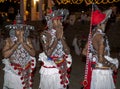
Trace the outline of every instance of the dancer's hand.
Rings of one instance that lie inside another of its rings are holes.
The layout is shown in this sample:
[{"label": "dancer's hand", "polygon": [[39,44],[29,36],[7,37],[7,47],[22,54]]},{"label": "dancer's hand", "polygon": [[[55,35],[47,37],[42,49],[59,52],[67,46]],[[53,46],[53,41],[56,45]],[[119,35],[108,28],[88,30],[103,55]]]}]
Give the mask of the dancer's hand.
[{"label": "dancer's hand", "polygon": [[116,66],[113,64],[111,67],[112,70],[116,72],[117,70]]},{"label": "dancer's hand", "polygon": [[62,39],[63,35],[63,29],[60,29],[60,28],[56,30],[56,35],[57,39],[60,39],[58,40]]},{"label": "dancer's hand", "polygon": [[57,22],[57,29],[56,27],[57,34],[59,34],[58,38],[59,37],[58,39],[62,39],[63,35],[63,27],[61,22],[60,21],[59,19]]},{"label": "dancer's hand", "polygon": [[22,43],[24,42],[24,32],[25,31],[21,30],[19,38],[19,42]]}]

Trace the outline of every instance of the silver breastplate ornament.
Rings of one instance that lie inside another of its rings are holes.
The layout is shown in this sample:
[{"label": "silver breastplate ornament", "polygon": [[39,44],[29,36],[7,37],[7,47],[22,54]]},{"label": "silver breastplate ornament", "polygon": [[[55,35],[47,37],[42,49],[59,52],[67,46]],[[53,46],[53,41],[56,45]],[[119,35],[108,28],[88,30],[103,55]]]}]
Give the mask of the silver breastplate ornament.
[{"label": "silver breastplate ornament", "polygon": [[[65,54],[63,50],[63,46],[61,41],[58,41],[58,43],[52,54],[52,56],[54,56],[61,57]],[[56,30],[52,29],[50,33],[52,37],[52,38],[51,42],[50,47],[51,45],[54,41],[56,38]]]},{"label": "silver breastplate ornament", "polygon": [[[107,52],[107,54],[105,54],[109,56],[110,54],[110,50],[108,42],[108,40],[105,35],[105,33],[103,33],[99,28],[96,33],[93,35],[92,39],[98,34],[102,34],[103,36],[103,40],[105,44],[105,48],[104,52]],[[94,48],[91,40],[90,51],[91,52],[89,56],[92,62],[93,61],[98,62],[97,52]]]},{"label": "silver breastplate ornament", "polygon": [[[12,60],[13,58],[12,63],[18,64],[22,67],[24,68],[28,63],[30,61],[30,57],[29,53],[25,50],[21,44],[20,44],[16,50],[15,50],[11,56]],[[14,41],[18,39],[17,38],[13,39],[15,40],[11,39]]]}]

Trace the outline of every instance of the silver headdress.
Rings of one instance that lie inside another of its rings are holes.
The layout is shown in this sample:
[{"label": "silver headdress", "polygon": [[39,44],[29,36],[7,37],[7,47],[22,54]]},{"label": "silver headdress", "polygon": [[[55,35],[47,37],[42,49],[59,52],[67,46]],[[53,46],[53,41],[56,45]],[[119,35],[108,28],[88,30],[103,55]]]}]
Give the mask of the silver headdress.
[{"label": "silver headdress", "polygon": [[20,30],[21,29],[25,30],[25,36],[26,38],[29,34],[29,30],[34,30],[34,26],[24,24],[24,22],[23,18],[20,14],[19,11],[15,18],[15,24],[6,25],[5,27],[8,29],[10,29],[9,35],[12,36],[16,35],[15,34],[15,30]]},{"label": "silver headdress", "polygon": [[54,18],[58,17],[62,17],[61,21],[62,19],[62,22],[66,20],[67,16],[69,15],[69,11],[66,9],[57,9],[59,10],[55,10],[50,13],[45,17],[46,21],[47,21]]},{"label": "silver headdress", "polygon": [[6,25],[5,27],[9,29],[14,29],[15,30],[25,28],[23,29],[27,29],[34,30],[34,27],[33,26],[24,24],[23,18],[18,11],[18,14],[17,14],[15,19],[16,23],[14,24]]},{"label": "silver headdress", "polygon": [[52,13],[48,13],[46,17],[45,15],[45,20],[46,18],[48,28],[52,28],[52,21],[54,18],[61,17],[61,21],[64,22],[67,18],[68,14],[69,16],[69,11],[66,9],[60,9],[56,10],[50,12]]}]

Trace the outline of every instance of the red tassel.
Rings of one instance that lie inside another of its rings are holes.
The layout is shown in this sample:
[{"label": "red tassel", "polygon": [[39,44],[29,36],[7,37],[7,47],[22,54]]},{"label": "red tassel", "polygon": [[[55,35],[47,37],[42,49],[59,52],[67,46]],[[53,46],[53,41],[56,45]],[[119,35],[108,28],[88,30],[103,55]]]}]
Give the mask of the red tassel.
[{"label": "red tassel", "polygon": [[69,68],[66,70],[69,72],[72,70]]},{"label": "red tassel", "polygon": [[70,78],[70,75],[68,73],[67,77]]},{"label": "red tassel", "polygon": [[68,83],[67,79],[66,82],[67,83]]},{"label": "red tassel", "polygon": [[13,66],[13,64],[10,65]]},{"label": "red tassel", "polygon": [[57,63],[57,67],[60,67],[59,63],[58,65]]},{"label": "red tassel", "polygon": [[32,84],[29,86],[32,87],[34,85]]},{"label": "red tassel", "polygon": [[25,82],[22,82],[23,85]]},{"label": "red tassel", "polygon": [[28,75],[32,77],[33,77],[33,74]]},{"label": "red tassel", "polygon": [[17,68],[18,67],[14,67],[15,71]]},{"label": "red tassel", "polygon": [[21,80],[23,80],[23,77],[21,77]]},{"label": "red tassel", "polygon": [[63,81],[59,82],[62,84],[63,84]]},{"label": "red tassel", "polygon": [[34,71],[34,68],[32,68],[32,71]]},{"label": "red tassel", "polygon": [[71,64],[71,62],[68,62],[68,64]]},{"label": "red tassel", "polygon": [[67,54],[65,57],[68,58]]},{"label": "red tassel", "polygon": [[63,72],[59,70],[59,74],[61,74]]},{"label": "red tassel", "polygon": [[62,77],[64,76],[60,76],[60,79],[64,78]]},{"label": "red tassel", "polygon": [[33,82],[32,78],[30,81],[31,82]]},{"label": "red tassel", "polygon": [[31,65],[34,66],[33,62]]},{"label": "red tassel", "polygon": [[20,73],[22,72],[18,72],[18,75],[22,74]]},{"label": "red tassel", "polygon": [[31,61],[34,62],[34,60]]}]

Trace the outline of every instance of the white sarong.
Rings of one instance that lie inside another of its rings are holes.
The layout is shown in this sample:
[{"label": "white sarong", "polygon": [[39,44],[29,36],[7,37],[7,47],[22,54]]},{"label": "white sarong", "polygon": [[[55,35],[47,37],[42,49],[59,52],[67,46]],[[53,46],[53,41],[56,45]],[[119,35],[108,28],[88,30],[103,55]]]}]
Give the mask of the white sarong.
[{"label": "white sarong", "polygon": [[[14,70],[14,68],[12,67],[10,62],[9,59],[3,59],[3,64],[4,62],[5,66],[3,70],[5,71],[4,74],[4,82],[3,89],[23,89],[24,85],[25,84],[22,84],[23,81],[21,79],[21,75],[18,75],[18,70]],[[35,57],[30,57],[33,61],[34,59],[34,66],[31,66],[31,68],[35,68],[36,64],[36,60]],[[31,89],[32,89],[32,87],[28,88]],[[29,80],[31,78],[30,76]]]},{"label": "white sarong", "polygon": [[20,76],[15,74],[15,73],[10,72],[12,71],[5,71],[4,80],[4,82],[3,89],[23,89],[22,80],[21,82]]},{"label": "white sarong", "polygon": [[60,74],[56,73],[58,74],[48,75],[41,74],[40,79],[41,80],[40,83],[39,88],[42,89],[67,89],[65,88],[64,88],[62,84],[60,84]]},{"label": "white sarong", "polygon": [[[115,89],[115,85],[113,79],[113,70],[109,69],[108,70],[106,69],[107,70],[98,69],[94,69],[92,72],[91,84],[91,88],[89,89]],[[108,56],[104,56],[106,59],[107,60],[111,63],[115,64],[118,69],[118,67],[119,63],[117,58],[113,58]]]},{"label": "white sarong", "polygon": [[94,69],[92,72],[92,77],[91,84],[91,88],[89,89],[115,89],[115,86],[113,81],[112,70],[110,70],[112,69],[108,70]]},{"label": "white sarong", "polygon": [[[62,84],[60,84],[61,80],[60,78],[59,69],[57,68],[46,68],[42,66],[40,70],[40,80],[39,89],[67,89],[65,88],[64,88]],[[56,66],[56,64],[52,61],[48,60],[47,57],[44,52],[42,53],[40,53],[39,57],[39,61],[41,61],[45,64],[43,65],[49,67]],[[71,55],[68,55],[68,58],[65,60],[72,62],[72,60]],[[71,65],[72,64],[67,64],[68,69]],[[70,83],[69,82],[65,84],[67,85],[66,86]]]}]

